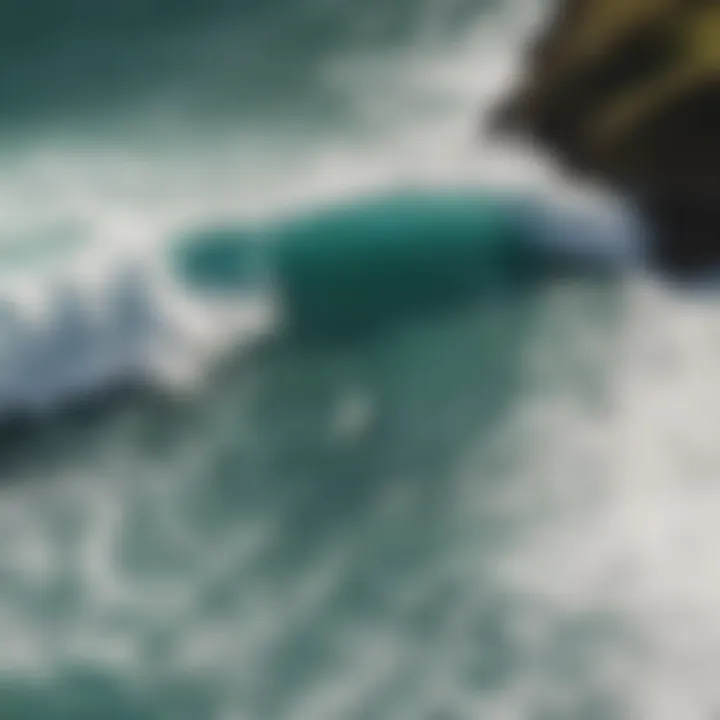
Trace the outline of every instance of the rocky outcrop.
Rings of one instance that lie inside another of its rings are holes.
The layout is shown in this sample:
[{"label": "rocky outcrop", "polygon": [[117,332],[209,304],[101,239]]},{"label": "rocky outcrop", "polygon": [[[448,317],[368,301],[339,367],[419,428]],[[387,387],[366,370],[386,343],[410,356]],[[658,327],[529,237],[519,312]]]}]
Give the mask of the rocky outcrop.
[{"label": "rocky outcrop", "polygon": [[[690,265],[706,261],[710,249],[720,259],[720,210],[712,211],[720,202],[720,8],[719,0],[564,0],[528,51],[524,76],[517,88],[496,108],[490,123],[495,130],[523,136],[551,151],[565,168],[638,195],[666,246],[683,245],[691,256],[682,261]],[[683,238],[694,224],[677,218],[692,218],[703,227],[695,230],[703,240]],[[675,247],[667,256],[683,255],[683,247]]]}]

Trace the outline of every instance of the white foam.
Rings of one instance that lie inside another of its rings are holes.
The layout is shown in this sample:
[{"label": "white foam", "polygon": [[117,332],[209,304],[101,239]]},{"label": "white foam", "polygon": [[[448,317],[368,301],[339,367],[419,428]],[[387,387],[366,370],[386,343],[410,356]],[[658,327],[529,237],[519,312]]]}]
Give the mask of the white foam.
[{"label": "white foam", "polygon": [[[0,176],[0,247],[10,254],[29,237],[45,237],[46,256],[2,272],[2,298],[13,306],[12,339],[6,339],[0,364],[0,408],[19,403],[41,409],[75,393],[124,375],[151,374],[179,380],[196,377],[208,348],[231,344],[273,326],[276,310],[266,298],[221,309],[198,305],[167,278],[162,245],[180,230],[219,222],[265,219],[305,206],[386,188],[437,185],[455,186],[500,185],[578,195],[526,150],[513,150],[481,138],[477,132],[479,115],[516,71],[518,43],[542,12],[540,3],[509,3],[493,13],[484,11],[449,43],[442,36],[445,9],[435,3],[419,9],[417,38],[411,44],[371,56],[340,54],[327,60],[322,75],[352,111],[361,132],[337,131],[310,141],[290,124],[282,138],[244,129],[242,135],[227,134],[154,150],[117,143],[54,141],[50,139],[15,153]],[[52,252],[52,235],[70,226],[80,239],[70,247]],[[120,328],[120,305],[133,305],[140,328]],[[77,336],[72,348],[62,348],[63,335],[72,331]]]}]

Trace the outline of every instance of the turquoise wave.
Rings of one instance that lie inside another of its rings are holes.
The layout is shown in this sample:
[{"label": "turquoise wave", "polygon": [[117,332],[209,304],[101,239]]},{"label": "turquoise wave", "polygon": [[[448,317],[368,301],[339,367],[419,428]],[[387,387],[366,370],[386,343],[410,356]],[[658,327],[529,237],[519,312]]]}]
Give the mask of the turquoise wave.
[{"label": "turquoise wave", "polygon": [[608,269],[588,248],[554,247],[547,242],[546,226],[540,223],[537,204],[529,199],[472,192],[415,192],[376,197],[314,210],[257,227],[227,226],[198,231],[181,239],[173,248],[173,262],[181,280],[196,290],[225,293],[246,293],[271,285],[280,296],[292,329],[304,333],[332,333],[372,329],[403,317],[430,313],[480,298],[485,294],[519,290],[559,272]]}]

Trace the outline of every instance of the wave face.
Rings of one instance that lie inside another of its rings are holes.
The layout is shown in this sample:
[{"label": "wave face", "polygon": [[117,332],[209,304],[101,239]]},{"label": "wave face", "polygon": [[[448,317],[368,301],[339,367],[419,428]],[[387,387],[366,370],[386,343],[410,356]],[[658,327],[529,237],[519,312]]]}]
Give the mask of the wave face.
[{"label": "wave face", "polygon": [[463,304],[498,292],[519,292],[530,283],[546,281],[554,273],[621,269],[619,258],[587,250],[572,252],[544,231],[537,211],[531,202],[476,192],[422,192],[370,198],[314,211],[264,227],[251,229],[227,227],[201,231],[177,244],[174,263],[189,286],[216,292],[228,292],[239,298],[269,287],[284,309],[285,320],[293,334],[353,334]]},{"label": "wave face", "polygon": [[669,288],[637,268],[641,231],[617,201],[569,186],[526,149],[509,150],[476,138],[477,114],[510,77],[521,38],[540,13],[542,2],[241,0],[6,0],[0,29],[0,701],[2,718],[157,720],[385,720],[459,718],[586,720],[713,718],[720,706],[717,683],[720,592],[716,572],[720,463],[717,451],[717,299],[712,288]]}]

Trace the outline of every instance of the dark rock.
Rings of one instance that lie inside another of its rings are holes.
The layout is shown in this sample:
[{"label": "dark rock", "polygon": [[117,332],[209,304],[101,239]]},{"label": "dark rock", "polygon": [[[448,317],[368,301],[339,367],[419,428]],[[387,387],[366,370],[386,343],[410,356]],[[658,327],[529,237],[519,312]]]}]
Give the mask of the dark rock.
[{"label": "dark rock", "polygon": [[563,167],[639,198],[657,235],[654,250],[657,261],[668,269],[688,269],[720,261],[720,215],[711,199],[720,196],[720,43],[720,4],[715,0],[564,0],[547,27],[535,41],[527,55],[525,80],[496,109],[491,119],[492,129],[522,136],[551,151]]}]

